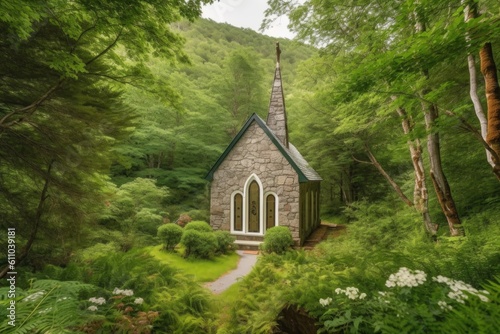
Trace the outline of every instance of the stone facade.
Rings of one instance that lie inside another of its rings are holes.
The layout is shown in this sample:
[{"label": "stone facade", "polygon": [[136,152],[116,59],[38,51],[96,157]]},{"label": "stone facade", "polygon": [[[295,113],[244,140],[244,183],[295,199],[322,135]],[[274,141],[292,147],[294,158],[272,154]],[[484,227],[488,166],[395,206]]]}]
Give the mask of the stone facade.
[{"label": "stone facade", "polygon": [[[299,178],[295,170],[260,126],[254,121],[225,158],[214,173],[211,185],[211,224],[215,230],[231,231],[231,209],[232,195],[238,191],[244,193],[244,188],[247,181],[253,174],[262,182],[263,194],[271,192],[277,196],[278,204],[277,225],[288,226],[296,243],[300,245],[299,222],[300,218],[299,211],[299,201],[300,193]],[[265,234],[261,227],[260,234]]]}]

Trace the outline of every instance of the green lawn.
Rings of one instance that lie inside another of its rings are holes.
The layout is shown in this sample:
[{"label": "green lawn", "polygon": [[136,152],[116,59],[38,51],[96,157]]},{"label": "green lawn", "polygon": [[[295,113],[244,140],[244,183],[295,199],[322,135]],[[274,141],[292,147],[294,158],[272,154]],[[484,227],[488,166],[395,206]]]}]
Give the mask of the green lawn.
[{"label": "green lawn", "polygon": [[210,282],[215,280],[227,272],[236,268],[240,257],[236,253],[218,256],[211,260],[191,259],[185,259],[178,253],[170,253],[162,250],[162,244],[154,247],[149,247],[150,254],[162,262],[183,271],[185,274],[193,276],[193,279],[198,282]]}]

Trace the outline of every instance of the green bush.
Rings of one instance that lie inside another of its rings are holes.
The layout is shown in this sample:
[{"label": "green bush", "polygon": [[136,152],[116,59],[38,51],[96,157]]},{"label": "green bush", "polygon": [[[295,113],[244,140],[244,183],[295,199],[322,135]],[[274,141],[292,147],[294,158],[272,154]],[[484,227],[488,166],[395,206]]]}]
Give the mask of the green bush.
[{"label": "green bush", "polygon": [[185,257],[205,258],[209,258],[213,257],[216,251],[217,247],[217,240],[215,234],[211,232],[201,232],[195,229],[188,229],[185,230],[181,240],[181,242],[185,247]]},{"label": "green bush", "polygon": [[185,227],[184,226],[185,230],[196,230],[200,232],[211,232],[213,231],[210,225],[207,223],[203,221],[191,221],[193,222],[189,222]]},{"label": "green bush", "polygon": [[225,231],[215,231],[214,234],[217,240],[217,246],[216,253],[219,254],[226,254],[236,249],[236,245],[234,244],[235,238],[231,236],[229,232]]},{"label": "green bush", "polygon": [[282,254],[286,252],[293,244],[293,239],[290,231],[287,227],[281,226],[276,226],[267,230],[264,237],[264,241],[262,245],[262,250],[268,253],[273,253]]},{"label": "green bush", "polygon": [[175,247],[181,240],[183,233],[183,228],[178,225],[173,223],[169,223],[160,226],[157,230],[157,235],[164,244],[164,247],[166,250],[173,251]]}]

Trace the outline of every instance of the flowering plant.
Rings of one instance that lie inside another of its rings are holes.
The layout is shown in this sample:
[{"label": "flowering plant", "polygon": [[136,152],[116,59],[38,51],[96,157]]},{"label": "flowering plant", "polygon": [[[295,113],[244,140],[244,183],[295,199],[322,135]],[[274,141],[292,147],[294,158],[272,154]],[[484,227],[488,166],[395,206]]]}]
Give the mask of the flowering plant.
[{"label": "flowering plant", "polygon": [[[81,330],[86,333],[98,333],[104,329],[106,330],[131,333],[150,333],[152,326],[152,322],[158,317],[159,313],[152,311],[145,312],[141,310],[145,299],[138,297],[134,297],[133,290],[115,288],[113,291],[113,296],[107,299],[103,297],[90,297],[87,302],[90,305],[85,309],[95,315],[93,320],[82,327]],[[108,320],[113,328],[106,328],[108,322],[104,320]]]},{"label": "flowering plant", "polygon": [[472,300],[486,303],[491,300],[487,297],[490,293],[485,290],[479,290],[466,283],[439,275],[428,280],[425,272],[402,267],[397,272],[390,275],[385,283],[385,289],[370,295],[355,287],[339,288],[334,289],[337,296],[322,298],[318,301],[326,310],[320,319],[323,323],[326,332],[360,331],[365,332],[379,331],[396,333],[407,332],[435,332],[450,312],[460,305]]}]

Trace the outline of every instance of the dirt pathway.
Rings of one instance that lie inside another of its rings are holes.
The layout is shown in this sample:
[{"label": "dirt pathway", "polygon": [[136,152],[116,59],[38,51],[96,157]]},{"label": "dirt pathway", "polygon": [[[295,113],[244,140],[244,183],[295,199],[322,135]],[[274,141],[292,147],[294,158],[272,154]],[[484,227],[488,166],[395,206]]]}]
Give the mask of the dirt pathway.
[{"label": "dirt pathway", "polygon": [[237,268],[223,275],[213,282],[207,283],[204,286],[216,294],[220,294],[240,279],[245,276],[250,272],[257,261],[257,256],[254,252],[244,251],[237,251],[241,258],[240,259]]}]

